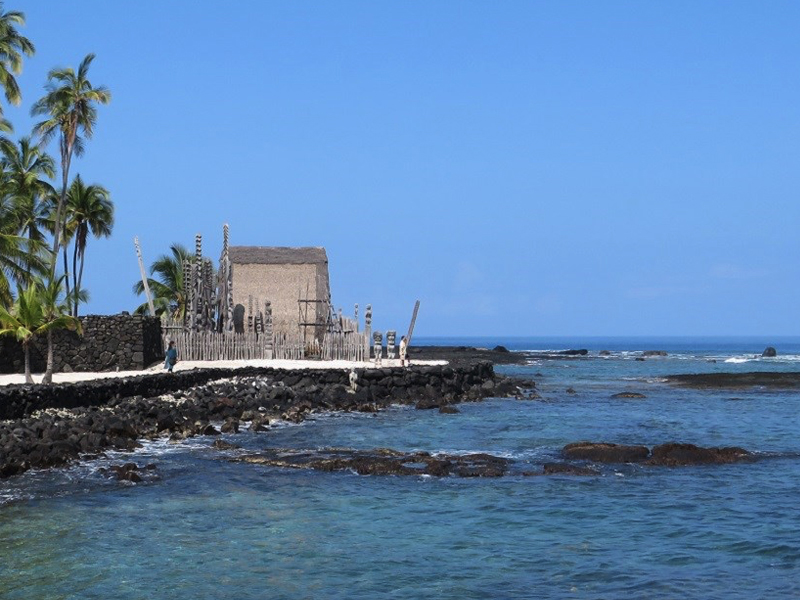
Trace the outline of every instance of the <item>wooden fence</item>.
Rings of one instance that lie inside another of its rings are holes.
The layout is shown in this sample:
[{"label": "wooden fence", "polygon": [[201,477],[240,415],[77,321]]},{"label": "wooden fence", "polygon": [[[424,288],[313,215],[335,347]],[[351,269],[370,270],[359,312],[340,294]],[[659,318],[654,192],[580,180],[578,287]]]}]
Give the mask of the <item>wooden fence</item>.
[{"label": "wooden fence", "polygon": [[305,345],[299,337],[278,332],[273,337],[273,358],[284,360],[301,360],[305,358],[307,350]]},{"label": "wooden fence", "polygon": [[266,359],[273,358],[274,347],[271,341],[265,336],[252,333],[234,334],[203,331],[199,332],[183,331],[172,331],[164,336],[175,342],[179,360],[187,361],[243,360]]},{"label": "wooden fence", "polygon": [[321,358],[324,360],[340,360],[364,362],[369,360],[368,356],[365,357],[365,348],[369,348],[365,334],[354,332],[327,332],[323,340],[321,350]]},{"label": "wooden fence", "polygon": [[305,343],[298,337],[280,333],[274,335],[271,339],[264,334],[248,333],[223,333],[204,331],[198,332],[170,329],[164,335],[165,348],[168,341],[174,341],[180,361],[255,360],[281,359],[286,360],[300,360],[308,358],[320,358],[324,360],[340,360],[364,362],[370,360],[365,354],[365,350],[368,346],[365,333],[346,332],[328,332],[321,344],[317,342]]}]

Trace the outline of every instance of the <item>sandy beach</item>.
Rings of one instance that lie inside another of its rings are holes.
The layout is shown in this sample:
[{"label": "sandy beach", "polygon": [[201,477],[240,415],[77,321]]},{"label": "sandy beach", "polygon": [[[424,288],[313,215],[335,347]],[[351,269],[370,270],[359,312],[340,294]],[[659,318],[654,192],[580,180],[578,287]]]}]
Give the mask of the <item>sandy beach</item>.
[{"label": "sandy beach", "polygon": [[[231,369],[249,367],[271,368],[288,370],[301,369],[365,369],[376,368],[375,362],[335,361],[295,360],[245,360],[241,361],[179,361],[173,371],[178,372],[204,368],[220,368]],[[162,363],[144,370],[134,371],[88,372],[57,373],[53,374],[53,383],[67,383],[111,378],[130,377],[139,375],[166,372]],[[0,376],[0,386],[25,383],[25,374],[7,374]],[[446,360],[414,360],[413,365],[427,365],[431,366],[448,364]],[[384,359],[380,367],[400,367],[399,359]],[[33,373],[34,383],[41,383],[44,373]]]}]

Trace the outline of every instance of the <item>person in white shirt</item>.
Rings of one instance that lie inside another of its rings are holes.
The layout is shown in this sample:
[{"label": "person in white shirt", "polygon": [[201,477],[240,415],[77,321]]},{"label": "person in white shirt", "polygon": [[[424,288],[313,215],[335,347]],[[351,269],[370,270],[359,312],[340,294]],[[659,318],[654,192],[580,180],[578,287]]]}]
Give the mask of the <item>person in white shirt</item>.
[{"label": "person in white shirt", "polygon": [[[408,346],[408,342],[405,336],[402,336],[399,346],[399,353],[401,366],[405,366],[407,354]],[[409,367],[410,365],[410,359],[409,362]]]}]

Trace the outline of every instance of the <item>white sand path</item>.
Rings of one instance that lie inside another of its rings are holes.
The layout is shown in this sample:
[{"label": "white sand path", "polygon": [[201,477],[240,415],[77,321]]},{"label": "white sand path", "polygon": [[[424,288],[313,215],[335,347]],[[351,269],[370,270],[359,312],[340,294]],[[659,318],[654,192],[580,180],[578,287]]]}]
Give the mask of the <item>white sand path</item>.
[{"label": "white sand path", "polygon": [[[216,368],[233,369],[247,367],[258,367],[290,370],[297,369],[338,369],[343,370],[376,368],[374,362],[335,361],[296,360],[243,360],[239,361],[179,361],[173,371],[178,372],[201,368]],[[148,374],[166,373],[163,363],[140,371],[83,372],[63,373],[54,373],[53,378],[54,383],[88,381],[100,379],[126,377]],[[25,374],[11,374],[9,375],[0,375],[0,386],[12,384],[25,384]],[[413,365],[445,365],[448,361],[438,360],[414,360]],[[383,359],[381,367],[400,367],[399,359]],[[33,374],[34,383],[41,383],[43,373]]]}]

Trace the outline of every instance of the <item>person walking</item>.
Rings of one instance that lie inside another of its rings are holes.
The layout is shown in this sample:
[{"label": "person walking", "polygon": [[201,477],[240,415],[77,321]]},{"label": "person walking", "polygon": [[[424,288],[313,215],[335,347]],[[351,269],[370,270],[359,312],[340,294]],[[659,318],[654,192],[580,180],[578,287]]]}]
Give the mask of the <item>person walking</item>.
[{"label": "person walking", "polygon": [[172,372],[174,367],[177,362],[177,350],[174,341],[170,341],[166,352],[165,367],[168,372]]}]

